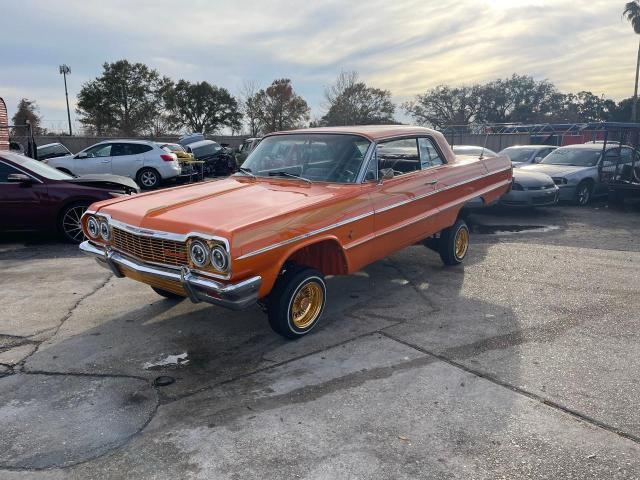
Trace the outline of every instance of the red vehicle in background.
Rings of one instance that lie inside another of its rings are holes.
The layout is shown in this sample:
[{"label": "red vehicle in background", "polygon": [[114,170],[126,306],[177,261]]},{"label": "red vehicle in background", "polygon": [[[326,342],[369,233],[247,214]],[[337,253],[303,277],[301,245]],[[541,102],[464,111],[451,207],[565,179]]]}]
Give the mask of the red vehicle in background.
[{"label": "red vehicle in background", "polygon": [[138,192],[138,186],[129,178],[111,175],[92,175],[76,178],[31,158],[7,151],[0,151],[0,231],[31,231],[56,232],[69,242],[78,243],[84,239],[80,223],[80,218],[91,203]]}]

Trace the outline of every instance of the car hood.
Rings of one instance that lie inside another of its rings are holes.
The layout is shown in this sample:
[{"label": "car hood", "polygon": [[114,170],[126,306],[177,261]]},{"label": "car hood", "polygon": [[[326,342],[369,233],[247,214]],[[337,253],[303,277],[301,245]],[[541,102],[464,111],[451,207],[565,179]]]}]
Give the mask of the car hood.
[{"label": "car hood", "polygon": [[69,160],[73,159],[73,155],[71,153],[70,155],[66,155],[55,157],[48,158],[43,160],[42,159],[43,163],[51,165],[55,165],[59,162],[62,163]]},{"label": "car hood", "polygon": [[551,184],[554,184],[553,179],[548,175],[544,173],[540,172],[528,171],[524,169],[518,169],[513,171],[513,180],[521,185],[529,187],[538,186],[543,186]]},{"label": "car hood", "polygon": [[88,186],[110,188],[115,188],[131,190],[136,192],[140,191],[138,185],[131,179],[127,177],[108,174],[92,174],[90,175],[85,175],[70,179],[65,180],[66,182],[71,183],[84,185]]},{"label": "car hood", "polygon": [[[286,215],[294,211],[306,211],[309,207],[331,202],[331,212],[325,212],[327,222],[331,221],[330,215],[339,217],[342,211],[334,199],[344,195],[348,196],[359,186],[353,185],[309,184],[300,181],[256,179],[245,177],[231,177],[223,180],[211,181],[144,194],[101,202],[93,206],[101,213],[106,213],[114,219],[136,227],[182,234],[194,232],[223,236],[230,239],[236,232],[248,226],[271,221],[276,221],[273,234],[282,235],[291,219]],[[307,220],[319,221],[318,217]]]},{"label": "car hood", "polygon": [[530,165],[524,166],[518,169],[520,171],[528,171],[535,172],[544,173],[552,177],[563,177],[580,171],[584,171],[594,167],[573,166],[565,165],[541,164]]}]

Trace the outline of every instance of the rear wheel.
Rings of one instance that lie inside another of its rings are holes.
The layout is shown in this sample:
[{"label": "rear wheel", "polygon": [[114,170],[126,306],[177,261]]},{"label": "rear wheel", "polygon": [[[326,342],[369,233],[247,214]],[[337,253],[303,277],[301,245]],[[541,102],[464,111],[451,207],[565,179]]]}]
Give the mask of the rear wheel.
[{"label": "rear wheel", "polygon": [[267,312],[270,325],[275,332],[287,338],[292,339],[300,338],[308,333],[316,326],[320,319],[326,303],[326,285],[322,274],[314,269],[302,267],[289,267],[282,276],[278,278],[267,303]]},{"label": "rear wheel", "polygon": [[576,188],[574,196],[574,204],[578,206],[586,206],[590,202],[592,195],[592,185],[587,182],[580,182]]},{"label": "rear wheel", "polygon": [[84,203],[75,203],[65,207],[60,214],[58,223],[60,232],[66,241],[72,243],[79,243],[85,239],[81,223],[81,217],[88,208],[88,204]]},{"label": "rear wheel", "polygon": [[148,190],[157,188],[160,186],[161,180],[160,174],[153,168],[142,168],[138,173],[136,178],[138,183],[142,189]]},{"label": "rear wheel", "polygon": [[177,300],[181,300],[185,298],[184,296],[169,291],[151,286],[152,290],[158,294],[168,299]]},{"label": "rear wheel", "polygon": [[461,263],[467,255],[470,239],[469,230],[464,220],[458,219],[452,227],[442,230],[438,244],[440,257],[445,265],[457,265]]}]

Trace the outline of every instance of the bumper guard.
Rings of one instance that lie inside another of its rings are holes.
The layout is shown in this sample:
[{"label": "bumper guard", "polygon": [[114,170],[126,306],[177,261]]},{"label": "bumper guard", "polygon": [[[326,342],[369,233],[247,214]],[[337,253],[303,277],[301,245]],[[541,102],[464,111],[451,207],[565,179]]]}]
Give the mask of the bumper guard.
[{"label": "bumper guard", "polygon": [[88,241],[80,243],[80,250],[92,257],[102,266],[112,271],[116,277],[121,278],[125,276],[121,271],[120,266],[130,269],[138,273],[151,276],[160,279],[179,282],[193,303],[205,302],[235,310],[241,310],[255,303],[258,298],[258,293],[262,280],[260,276],[255,276],[234,284],[225,284],[193,272],[185,266],[178,270],[149,265],[140,262],[113,250],[95,245]]}]

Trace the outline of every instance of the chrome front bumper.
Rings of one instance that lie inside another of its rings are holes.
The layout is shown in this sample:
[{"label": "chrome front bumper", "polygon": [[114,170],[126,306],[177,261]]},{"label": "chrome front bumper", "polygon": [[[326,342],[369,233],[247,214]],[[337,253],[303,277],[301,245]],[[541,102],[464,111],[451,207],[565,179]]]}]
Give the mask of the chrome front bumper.
[{"label": "chrome front bumper", "polygon": [[110,270],[118,277],[125,277],[120,268],[121,266],[142,274],[179,283],[194,303],[205,302],[236,310],[241,310],[255,303],[258,298],[258,293],[261,283],[261,276],[255,276],[234,284],[225,284],[193,272],[186,267],[179,270],[170,269],[141,263],[129,257],[112,250],[95,245],[88,241],[80,243],[80,249],[85,253],[95,258],[100,265]]}]

